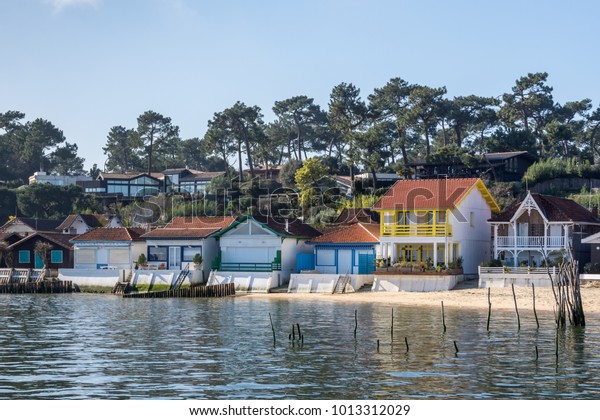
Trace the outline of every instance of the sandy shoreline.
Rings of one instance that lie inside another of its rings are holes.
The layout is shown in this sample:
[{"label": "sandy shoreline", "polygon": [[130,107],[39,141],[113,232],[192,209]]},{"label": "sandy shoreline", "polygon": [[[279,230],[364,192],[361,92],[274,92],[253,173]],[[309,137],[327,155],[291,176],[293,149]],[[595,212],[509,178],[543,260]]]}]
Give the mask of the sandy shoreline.
[{"label": "sandy shoreline", "polygon": [[[259,299],[298,300],[313,300],[333,302],[364,303],[375,303],[385,305],[416,306],[431,306],[440,307],[442,300],[445,307],[454,308],[482,309],[488,311],[488,289],[469,288],[438,292],[366,292],[342,294],[312,293],[279,293],[239,295],[238,298]],[[582,286],[582,295],[585,314],[600,314],[600,284],[597,282]],[[491,293],[492,310],[514,310],[514,300],[511,288],[492,288]],[[552,288],[537,287],[535,291],[535,305],[536,311],[553,311],[555,304]],[[533,297],[531,288],[515,287],[515,294],[519,311],[533,311]]]}]

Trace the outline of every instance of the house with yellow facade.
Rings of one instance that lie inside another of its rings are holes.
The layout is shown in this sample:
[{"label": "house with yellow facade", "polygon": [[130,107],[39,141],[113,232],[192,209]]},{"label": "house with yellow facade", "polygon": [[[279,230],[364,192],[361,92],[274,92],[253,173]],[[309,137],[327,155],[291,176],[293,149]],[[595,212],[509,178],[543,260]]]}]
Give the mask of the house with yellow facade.
[{"label": "house with yellow facade", "polygon": [[462,266],[465,276],[476,276],[478,272],[478,264],[490,260],[491,240],[490,229],[487,222],[492,214],[500,210],[498,205],[480,178],[452,178],[446,179],[398,180],[393,186],[372,208],[380,214],[380,260],[386,265],[393,265],[397,263],[422,263],[435,267],[446,268],[450,266]]}]

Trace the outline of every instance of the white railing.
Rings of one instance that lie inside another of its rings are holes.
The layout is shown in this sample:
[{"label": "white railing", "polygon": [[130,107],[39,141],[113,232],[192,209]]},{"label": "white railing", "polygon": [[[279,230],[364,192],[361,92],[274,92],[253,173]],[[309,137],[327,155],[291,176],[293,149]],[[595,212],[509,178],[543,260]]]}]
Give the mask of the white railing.
[{"label": "white railing", "polygon": [[549,274],[553,275],[557,273],[557,267],[551,267],[547,268],[545,267],[483,267],[479,266],[479,275],[486,273],[491,274],[501,274],[505,273],[518,274]]},{"label": "white railing", "polygon": [[554,248],[559,249],[566,248],[565,243],[565,238],[562,236],[551,236],[547,237],[541,236],[498,236],[496,239],[498,248],[514,248],[515,246],[518,248],[531,248],[538,249],[542,248],[547,249]]}]

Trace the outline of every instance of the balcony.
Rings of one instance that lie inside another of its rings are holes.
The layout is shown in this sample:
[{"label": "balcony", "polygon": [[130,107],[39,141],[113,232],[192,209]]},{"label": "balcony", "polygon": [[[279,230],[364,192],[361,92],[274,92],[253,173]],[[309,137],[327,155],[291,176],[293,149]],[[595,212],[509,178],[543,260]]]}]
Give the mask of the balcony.
[{"label": "balcony", "polygon": [[388,225],[384,224],[381,228],[381,235],[384,236],[413,237],[439,237],[452,236],[452,226],[447,224],[428,224]]},{"label": "balcony", "polygon": [[498,249],[505,248],[533,249],[537,250],[544,249],[565,249],[567,245],[564,236],[550,236],[546,237],[542,236],[500,236],[496,237]]}]

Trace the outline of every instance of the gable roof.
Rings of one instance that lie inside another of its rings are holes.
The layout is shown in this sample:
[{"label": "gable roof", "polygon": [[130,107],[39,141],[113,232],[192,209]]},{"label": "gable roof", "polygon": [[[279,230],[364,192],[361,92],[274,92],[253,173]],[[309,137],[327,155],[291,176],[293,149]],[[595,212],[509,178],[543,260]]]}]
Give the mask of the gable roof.
[{"label": "gable roof", "polygon": [[379,243],[380,226],[376,224],[364,223],[356,223],[351,225],[343,227],[335,231],[330,232],[314,238],[311,242],[316,243]]},{"label": "gable roof", "polygon": [[55,231],[58,226],[60,225],[61,221],[59,220],[42,219],[30,218],[16,217],[6,223],[1,227],[0,226],[0,231],[6,231],[10,226],[15,225],[21,223],[29,227],[33,231],[39,231],[50,232]]},{"label": "gable roof", "polygon": [[244,215],[236,219],[236,221],[226,228],[216,234],[215,236],[219,237],[225,234],[241,224],[249,220],[257,222],[258,224],[279,236],[303,239],[310,239],[322,235],[319,231],[298,219],[286,219],[281,217],[267,216],[258,216]]},{"label": "gable roof", "polygon": [[74,214],[69,216],[55,229],[61,231],[70,227],[74,223],[78,216],[91,228],[102,227],[109,223],[104,215],[96,214]]},{"label": "gable roof", "polygon": [[400,180],[395,183],[378,201],[373,207],[374,210],[403,210],[454,209],[475,187],[481,192],[484,198],[493,211],[499,211],[499,207],[483,183],[482,179],[476,178],[445,178],[443,179]]},{"label": "gable roof", "polygon": [[121,227],[105,227],[94,229],[73,238],[71,242],[102,241],[116,241],[139,242],[145,241],[140,236],[146,232],[143,228]]},{"label": "gable roof", "polygon": [[72,249],[72,246],[69,241],[77,235],[71,235],[59,233],[41,232],[37,232],[32,234],[31,234],[12,244],[9,248],[13,249],[18,247],[22,244],[32,240],[42,240],[47,241],[60,246],[67,249]]},{"label": "gable roof", "polygon": [[530,153],[526,151],[514,151],[510,152],[498,152],[486,153],[482,155],[482,158],[490,162],[501,161],[518,156],[522,156],[532,161],[538,160],[537,158]]},{"label": "gable roof", "polygon": [[370,208],[344,208],[338,216],[333,223],[336,224],[350,224],[362,222],[363,223],[371,223],[379,221],[379,216],[376,212],[372,212]]},{"label": "gable roof", "polygon": [[165,227],[155,229],[141,236],[145,239],[155,238],[159,239],[180,238],[204,238],[209,236],[232,224],[236,219],[233,217],[175,217]]},{"label": "gable roof", "polygon": [[569,222],[589,224],[600,224],[600,219],[593,216],[591,212],[573,200],[569,199],[529,192],[527,197],[522,201],[514,204],[502,212],[494,216],[489,220],[492,222],[511,222],[519,210],[530,197],[534,201],[542,216],[549,222]]}]

